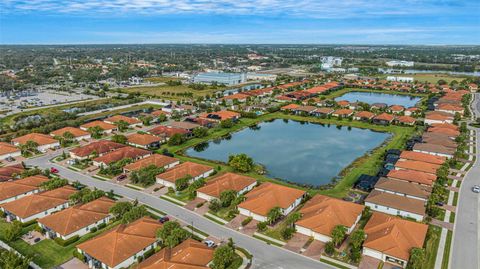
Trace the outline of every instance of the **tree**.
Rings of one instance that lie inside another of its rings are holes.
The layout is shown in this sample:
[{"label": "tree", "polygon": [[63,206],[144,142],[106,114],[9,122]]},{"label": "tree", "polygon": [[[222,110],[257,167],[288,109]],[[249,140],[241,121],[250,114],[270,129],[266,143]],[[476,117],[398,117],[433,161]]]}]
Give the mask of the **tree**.
[{"label": "tree", "polygon": [[361,229],[359,229],[355,231],[349,236],[349,243],[351,247],[352,248],[360,250],[361,247],[365,239],[365,232]]},{"label": "tree", "polygon": [[175,145],[179,145],[185,142],[185,138],[184,135],[177,133],[175,134],[173,134],[168,141],[168,145],[172,146]]},{"label": "tree", "polygon": [[128,129],[129,125],[126,121],[121,120],[117,122],[115,122],[115,124],[120,132],[122,132]]},{"label": "tree", "polygon": [[271,208],[267,215],[268,222],[271,224],[275,222],[277,220],[282,216],[282,212],[280,207],[276,206],[276,207]]},{"label": "tree", "polygon": [[209,205],[209,209],[215,212],[217,212],[222,207],[221,204],[220,200],[216,199],[214,199],[210,201]]},{"label": "tree", "polygon": [[87,203],[97,199],[105,195],[104,191],[96,189],[93,190],[93,191],[88,188],[83,188],[83,189],[69,196],[69,200],[74,204],[79,203]]},{"label": "tree", "polygon": [[407,267],[409,269],[419,269],[423,268],[423,264],[425,263],[425,250],[421,248],[412,248],[410,252],[410,258]]},{"label": "tree", "polygon": [[333,242],[331,241],[330,241],[325,244],[325,252],[327,255],[331,255],[334,254],[335,250],[335,246]]},{"label": "tree", "polygon": [[127,224],[132,222],[145,216],[148,214],[148,211],[145,206],[141,205],[142,206],[136,206],[132,208],[128,211],[122,215],[122,221],[120,221],[124,224]]},{"label": "tree", "polygon": [[236,191],[232,190],[224,190],[220,195],[220,200],[223,208],[224,207],[229,207],[235,199],[237,194]]},{"label": "tree", "polygon": [[163,122],[167,120],[167,116],[165,114],[161,114],[157,117],[157,121],[159,122]]},{"label": "tree", "polygon": [[220,122],[220,127],[223,128],[227,129],[233,127],[234,123],[231,119],[227,119]]},{"label": "tree", "polygon": [[200,138],[204,137],[208,135],[208,129],[204,127],[198,127],[194,129],[193,128],[193,132],[192,130],[194,136],[198,138]]},{"label": "tree", "polygon": [[164,172],[166,170],[162,167],[157,167],[154,165],[149,165],[149,166],[139,169],[141,170],[133,171],[131,174],[130,179],[133,183],[138,184],[140,184],[145,187],[154,184],[156,181],[156,175],[157,175]]},{"label": "tree", "polygon": [[114,215],[115,218],[119,218],[119,217],[124,215],[126,212],[130,211],[133,207],[132,203],[128,202],[117,202],[110,208],[109,212]]},{"label": "tree", "polygon": [[44,182],[40,184],[40,188],[47,191],[62,187],[68,184],[68,180],[66,179],[59,178],[55,178],[48,181]]},{"label": "tree", "polygon": [[247,155],[242,153],[243,154],[231,155],[229,156],[228,165],[229,165],[237,171],[239,172],[246,173],[252,171],[254,167],[254,163],[252,158]]},{"label": "tree", "polygon": [[99,126],[94,126],[87,129],[87,130],[91,135],[92,138],[98,139],[102,137],[104,130]]},{"label": "tree", "polygon": [[294,212],[287,217],[286,222],[287,225],[293,225],[296,221],[300,220],[302,216],[300,212],[296,211],[298,212]]},{"label": "tree", "polygon": [[9,251],[4,249],[0,249],[0,268],[5,269],[28,269],[29,267],[29,263],[30,263],[32,259],[30,258],[26,258],[19,255],[14,251],[12,250]]},{"label": "tree", "polygon": [[24,155],[35,154],[39,152],[38,149],[39,144],[37,142],[30,140],[24,144],[20,145],[21,154]]},{"label": "tree", "polygon": [[181,225],[176,221],[170,221],[165,223],[162,227],[157,230],[157,237],[161,239],[162,243],[166,246],[170,248],[174,247],[184,240],[189,237],[189,233],[181,227]]},{"label": "tree", "polygon": [[193,176],[187,175],[186,176],[175,181],[175,184],[176,190],[181,191],[187,188],[189,183]]},{"label": "tree", "polygon": [[346,230],[345,226],[341,225],[336,225],[338,226],[335,226],[331,233],[332,241],[334,244],[336,246],[342,242],[346,235]]},{"label": "tree", "polygon": [[232,264],[235,259],[235,251],[233,246],[230,246],[230,244],[226,244],[226,245],[221,246],[216,249],[213,256],[212,267],[214,269],[224,269],[228,268]]},{"label": "tree", "polygon": [[120,134],[116,134],[112,136],[111,141],[118,143],[125,144],[127,143],[128,139],[126,136]]},{"label": "tree", "polygon": [[22,233],[22,223],[18,221],[15,220],[5,228],[4,233],[4,237],[7,242],[11,242],[14,241],[20,237]]}]

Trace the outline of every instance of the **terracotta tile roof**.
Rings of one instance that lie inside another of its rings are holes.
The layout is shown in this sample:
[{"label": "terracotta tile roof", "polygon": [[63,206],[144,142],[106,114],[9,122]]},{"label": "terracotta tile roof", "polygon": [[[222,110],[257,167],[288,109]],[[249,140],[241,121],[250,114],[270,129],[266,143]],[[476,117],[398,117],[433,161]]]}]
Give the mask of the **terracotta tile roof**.
[{"label": "terracotta tile roof", "polygon": [[249,95],[241,93],[237,93],[235,94],[226,96],[221,99],[229,100],[233,100],[235,99],[242,100],[246,99],[250,96]]},{"label": "terracotta tile roof", "polygon": [[394,120],[394,116],[390,114],[386,113],[382,113],[374,117],[375,120],[379,120],[388,121],[390,122]]},{"label": "terracotta tile roof", "polygon": [[283,101],[290,101],[295,99],[293,98],[288,97],[286,96],[283,95],[275,97],[275,99]]},{"label": "terracotta tile roof", "polygon": [[202,113],[198,116],[201,118],[205,119],[224,120],[238,118],[240,117],[240,113],[235,112],[226,110],[224,110],[220,111],[207,113]]},{"label": "terracotta tile roof", "polygon": [[407,108],[406,111],[413,112],[415,112],[421,110],[417,107],[409,107],[411,108]]},{"label": "terracotta tile roof", "polygon": [[136,221],[126,225],[122,224],[86,242],[77,245],[77,248],[85,252],[89,255],[111,267],[114,267],[142,250],[157,241],[156,236],[156,232],[162,225],[157,221],[148,217],[144,217]]},{"label": "terracotta tile roof", "polygon": [[433,183],[437,179],[436,175],[431,174],[418,171],[410,170],[391,170],[387,175],[388,178],[403,180],[411,182],[413,182],[430,186],[434,184]]},{"label": "terracotta tile roof", "polygon": [[395,167],[406,169],[414,170],[428,173],[432,174],[436,174],[436,172],[440,167],[440,165],[421,161],[409,160],[398,160],[395,165]]},{"label": "terracotta tile roof", "polygon": [[460,128],[456,125],[448,123],[435,123],[431,124],[431,127],[437,128],[435,127],[444,128],[455,130],[458,131],[459,129]]},{"label": "terracotta tile roof", "polygon": [[422,248],[427,234],[428,226],[424,224],[406,220],[399,218],[376,212],[375,211],[363,230],[368,234],[363,246],[386,254],[390,256],[396,257],[407,261],[410,256],[410,250],[413,248]]},{"label": "terracotta tile roof", "polygon": [[209,171],[214,169],[212,167],[205,165],[195,163],[191,162],[184,162],[184,163],[177,165],[174,167],[161,174],[157,175],[157,178],[160,178],[167,181],[175,183],[177,180],[185,177],[188,175],[193,176],[191,177],[196,177]]},{"label": "terracotta tile roof", "polygon": [[22,194],[33,191],[39,189],[40,184],[49,180],[47,177],[39,175],[33,176],[22,179],[16,180],[14,181],[0,182],[0,201],[2,201],[16,196]]},{"label": "terracotta tile roof", "polygon": [[72,127],[65,127],[54,131],[50,133],[50,135],[55,136],[62,136],[67,132],[71,133],[74,137],[78,137],[90,135],[91,134],[86,131],[82,130],[78,128]]},{"label": "terracotta tile roof", "polygon": [[153,111],[152,113],[149,113],[153,116],[157,117],[161,115],[167,115],[171,114],[167,112],[162,110],[157,110]]},{"label": "terracotta tile roof", "polygon": [[355,117],[364,118],[370,119],[374,117],[375,115],[374,113],[367,111],[362,111],[358,112],[354,115]]},{"label": "terracotta tile roof", "polygon": [[188,130],[194,129],[201,126],[198,124],[192,123],[184,121],[174,121],[170,123],[170,126],[173,128],[178,128]]},{"label": "terracotta tile roof", "polygon": [[58,206],[67,202],[70,195],[78,191],[70,186],[65,186],[63,187],[48,191],[34,194],[20,198],[20,199],[0,205],[3,208],[14,214],[19,217],[24,218],[40,213],[48,209]]},{"label": "terracotta tile roof", "polygon": [[163,139],[153,135],[147,134],[140,134],[137,133],[127,136],[127,142],[133,144],[145,146],[147,146],[153,143],[162,141]]},{"label": "terracotta tile roof", "polygon": [[354,225],[357,219],[361,214],[365,206],[357,204],[321,195],[316,195],[305,204],[300,211],[302,218],[296,222],[296,225],[310,229],[315,232],[325,235],[330,236],[333,229],[338,225],[342,225],[348,227],[350,227]]},{"label": "terracotta tile roof", "polygon": [[341,101],[337,101],[337,105],[342,106],[340,107],[345,107],[349,105],[350,103],[349,101],[343,100],[339,100]]},{"label": "terracotta tile roof", "polygon": [[19,175],[20,174],[25,170],[22,164],[18,164],[9,166],[1,167],[0,168],[0,182],[3,181],[12,180],[15,175]]},{"label": "terracotta tile roof", "polygon": [[350,115],[354,112],[354,110],[348,109],[337,109],[339,110],[335,110],[332,114],[345,116]]},{"label": "terracotta tile roof", "polygon": [[441,121],[449,120],[453,120],[453,115],[452,115],[449,113],[437,111],[430,111],[432,112],[427,112],[425,116],[425,119],[434,120],[443,120]]},{"label": "terracotta tile roof", "polygon": [[450,155],[454,155],[456,150],[453,148],[446,147],[441,145],[428,143],[416,143],[413,148],[414,152],[415,150],[422,151],[436,153]]},{"label": "terracotta tile roof", "polygon": [[416,119],[412,117],[408,116],[400,116],[396,118],[399,122],[404,123],[412,124],[416,122]]},{"label": "terracotta tile roof", "polygon": [[431,154],[424,153],[411,151],[402,151],[401,156],[400,154],[400,159],[404,159],[417,161],[421,161],[434,164],[441,165],[446,161],[446,158],[444,157],[431,155]]},{"label": "terracotta tile roof", "polygon": [[105,218],[109,215],[109,210],[116,202],[106,197],[102,197],[100,198],[85,204],[74,206],[45,217],[38,220],[38,222],[46,226],[56,232],[64,236],[68,235]]},{"label": "terracotta tile roof", "polygon": [[138,265],[137,269],[209,269],[208,264],[212,261],[214,250],[202,243],[189,238],[177,246],[172,249],[164,248],[160,251]]},{"label": "terracotta tile roof", "polygon": [[142,122],[141,121],[137,119],[121,115],[114,115],[116,116],[109,117],[105,119],[104,118],[104,122],[118,123],[118,122],[123,121],[129,124],[130,125],[134,124],[138,124]]},{"label": "terracotta tile roof", "polygon": [[45,145],[57,143],[59,142],[51,137],[51,136],[43,134],[37,133],[29,133],[29,134],[19,137],[12,139],[12,142],[18,143],[21,145],[25,144],[29,141],[33,141],[37,143],[39,145]]},{"label": "terracotta tile roof", "polygon": [[432,188],[427,186],[417,184],[413,184],[409,182],[401,180],[391,179],[381,177],[377,182],[374,189],[378,189],[391,191],[421,198],[427,199],[431,193]]},{"label": "terracotta tile roof", "polygon": [[146,157],[135,162],[127,165],[123,168],[126,170],[131,171],[136,171],[149,166],[151,165],[155,165],[157,167],[164,167],[175,162],[180,161],[176,158],[175,158],[159,154],[153,154],[152,156]]},{"label": "terracotta tile roof", "polygon": [[271,209],[277,206],[284,209],[288,208],[291,205],[299,198],[301,198],[305,193],[305,191],[268,182],[266,182],[246,194],[246,200],[238,205],[238,207],[244,208],[250,211],[259,215],[266,216]]},{"label": "terracotta tile roof", "polygon": [[110,130],[115,129],[118,127],[115,125],[111,124],[101,121],[100,121],[96,120],[98,121],[93,121],[82,125],[79,127],[86,129],[87,129],[98,126],[99,127],[103,130]]},{"label": "terracotta tile roof", "polygon": [[189,133],[189,131],[184,129],[171,127],[161,125],[159,126],[158,126],[149,130],[148,133],[158,136],[163,136],[170,137],[174,135],[175,134],[185,134]]},{"label": "terracotta tile roof", "polygon": [[422,138],[422,142],[432,144],[444,146],[444,147],[456,149],[458,145],[457,144],[455,141],[447,137],[448,138],[442,137],[424,137],[426,138]]},{"label": "terracotta tile roof", "polygon": [[314,111],[318,108],[314,106],[300,106],[295,109],[293,110],[300,111],[301,111],[309,113]]},{"label": "terracotta tile roof", "polygon": [[114,150],[124,147],[126,147],[126,145],[106,140],[101,140],[99,141],[93,142],[87,145],[76,148],[70,151],[71,152],[80,157],[83,157],[91,155],[94,151],[98,154],[101,155]]},{"label": "terracotta tile roof", "polygon": [[405,110],[405,107],[404,107],[400,105],[392,105],[391,107],[390,105],[390,110],[394,112],[400,112]]},{"label": "terracotta tile roof", "polygon": [[207,195],[214,197],[219,198],[222,192],[228,190],[233,190],[238,192],[256,182],[254,178],[232,173],[226,173],[226,174],[216,177],[212,180],[208,181],[206,185],[196,190]]},{"label": "terracotta tile roof", "polygon": [[464,108],[463,107],[459,105],[448,104],[444,103],[446,104],[439,104],[436,109],[441,110],[453,111],[457,111],[460,112],[464,110]]},{"label": "terracotta tile roof", "polygon": [[297,104],[289,104],[287,105],[286,105],[282,107],[281,106],[281,110],[292,110],[297,108],[301,106]]},{"label": "terracotta tile roof", "polygon": [[433,128],[428,128],[428,132],[439,133],[445,134],[450,136],[452,137],[456,137],[460,135],[460,132],[456,130],[450,129],[452,128],[435,127]]},{"label": "terracotta tile roof", "polygon": [[12,153],[21,151],[20,149],[13,145],[8,143],[2,142],[0,142],[0,155],[3,155]]},{"label": "terracotta tile roof", "polygon": [[425,202],[421,200],[397,195],[377,190],[373,190],[367,197],[365,200],[365,203],[369,202],[370,203],[381,205],[399,210],[408,212],[413,213],[424,216],[425,214]]},{"label": "terracotta tile roof", "polygon": [[93,159],[93,161],[98,162],[100,162],[108,165],[109,164],[126,158],[130,158],[134,159],[151,154],[151,152],[147,150],[133,147],[130,146],[126,146],[111,152],[107,153],[104,155]]}]

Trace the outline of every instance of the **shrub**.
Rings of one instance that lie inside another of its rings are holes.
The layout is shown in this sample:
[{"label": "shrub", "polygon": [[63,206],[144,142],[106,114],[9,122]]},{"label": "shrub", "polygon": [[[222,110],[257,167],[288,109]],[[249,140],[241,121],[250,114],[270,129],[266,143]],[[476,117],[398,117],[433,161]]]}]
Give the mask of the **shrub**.
[{"label": "shrub", "polygon": [[335,251],[335,247],[333,242],[331,241],[330,241],[326,243],[325,248],[325,253],[329,255],[332,255]]},{"label": "shrub", "polygon": [[59,245],[63,247],[64,247],[73,243],[79,240],[79,236],[77,235],[74,236],[66,240],[61,239],[63,238],[57,237],[53,240]]},{"label": "shrub", "polygon": [[209,209],[215,212],[218,212],[216,211],[220,210],[221,206],[221,202],[217,199],[212,199],[214,200],[211,200],[209,205]]},{"label": "shrub", "polygon": [[201,202],[196,204],[196,208],[200,208],[201,207],[205,204],[205,202]]},{"label": "shrub", "polygon": [[251,217],[249,217],[245,219],[241,222],[242,227],[243,226],[245,226],[251,222],[253,218]]},{"label": "shrub", "polygon": [[288,227],[284,229],[281,231],[282,238],[285,240],[288,240],[292,237],[295,232],[295,228],[291,227]]},{"label": "shrub", "polygon": [[22,223],[22,227],[27,227],[29,226],[37,223],[37,220],[35,219],[24,223]]},{"label": "shrub", "polygon": [[102,223],[98,225],[97,228],[99,230],[105,228],[107,226],[106,223]]},{"label": "shrub", "polygon": [[74,249],[73,252],[73,256],[83,262],[85,261],[85,256],[76,249]]},{"label": "shrub", "polygon": [[94,233],[99,229],[96,227],[92,227],[94,228],[91,228],[90,232],[93,233]]},{"label": "shrub", "polygon": [[267,228],[267,223],[265,222],[259,222],[257,225],[257,229],[262,232],[263,230],[264,232]]}]

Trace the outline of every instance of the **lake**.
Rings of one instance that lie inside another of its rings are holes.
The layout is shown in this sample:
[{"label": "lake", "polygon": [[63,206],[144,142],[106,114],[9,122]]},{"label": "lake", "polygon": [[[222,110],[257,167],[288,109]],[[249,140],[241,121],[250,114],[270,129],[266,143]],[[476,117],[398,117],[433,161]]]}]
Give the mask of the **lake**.
[{"label": "lake", "polygon": [[232,134],[225,138],[203,143],[187,150],[186,155],[206,159],[227,162],[229,155],[234,154],[244,153],[253,158],[255,162],[264,165],[269,177],[276,178],[304,185],[320,186],[330,183],[342,170],[356,159],[362,156],[367,152],[381,145],[391,134],[376,132],[367,129],[351,128],[344,126],[324,125],[278,119],[271,122],[264,122],[257,125]]},{"label": "lake", "polygon": [[416,105],[421,99],[420,97],[416,97],[407,95],[403,95],[383,93],[371,92],[358,92],[352,91],[354,92],[349,92],[339,97],[335,98],[335,101],[346,100],[350,102],[357,102],[357,101],[366,103],[370,104],[377,103],[384,103],[388,105],[401,105],[405,107],[412,107]]}]

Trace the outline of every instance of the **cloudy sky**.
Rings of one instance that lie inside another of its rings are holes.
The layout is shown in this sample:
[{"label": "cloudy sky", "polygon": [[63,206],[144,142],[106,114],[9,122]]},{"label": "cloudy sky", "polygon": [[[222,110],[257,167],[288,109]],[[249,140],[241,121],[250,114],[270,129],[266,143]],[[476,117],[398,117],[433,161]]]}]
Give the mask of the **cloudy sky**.
[{"label": "cloudy sky", "polygon": [[480,44],[480,0],[256,0],[71,0],[0,0],[0,44],[54,44],[157,43],[268,43],[363,44]]}]

